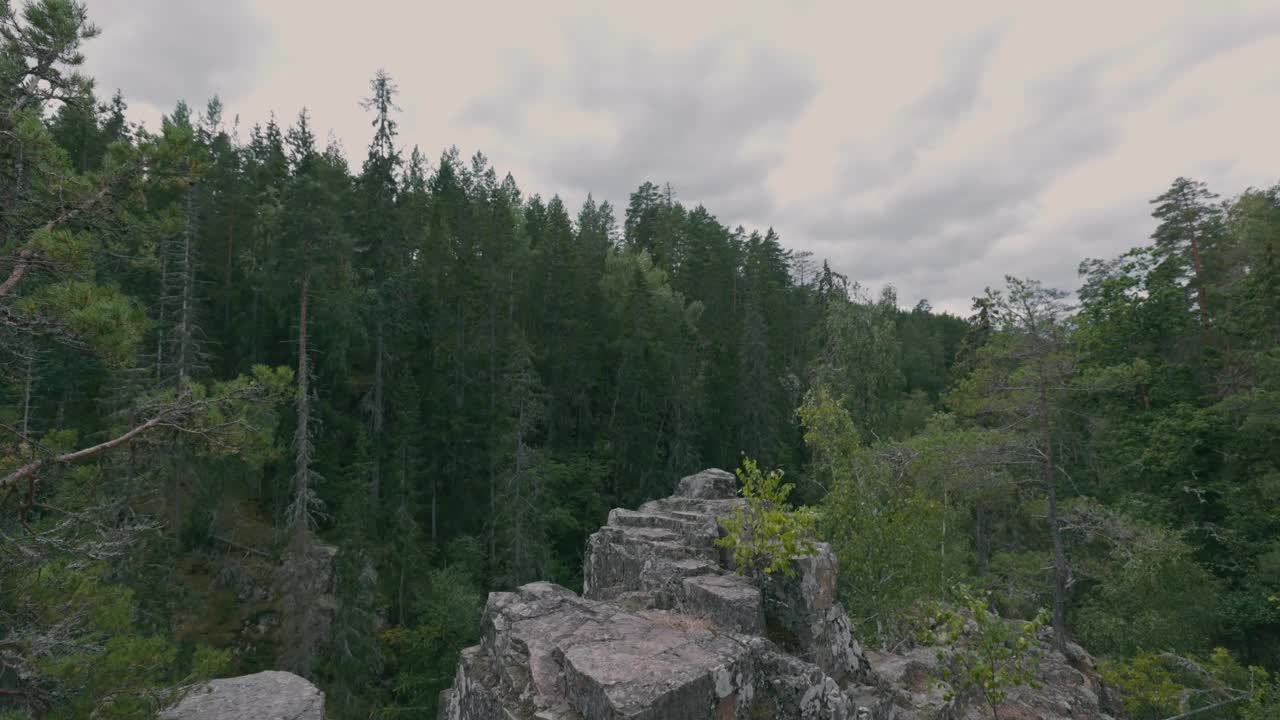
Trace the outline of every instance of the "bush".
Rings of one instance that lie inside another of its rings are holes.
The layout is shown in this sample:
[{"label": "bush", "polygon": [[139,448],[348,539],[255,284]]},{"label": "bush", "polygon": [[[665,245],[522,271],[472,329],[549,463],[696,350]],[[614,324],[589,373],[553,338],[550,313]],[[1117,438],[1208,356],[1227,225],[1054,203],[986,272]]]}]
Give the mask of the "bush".
[{"label": "bush", "polygon": [[718,546],[732,549],[735,567],[741,573],[755,578],[780,572],[789,576],[796,574],[791,559],[814,552],[813,536],[818,516],[809,508],[792,509],[787,501],[794,485],[782,482],[783,472],[779,470],[762,473],[753,459],[744,458],[743,467],[736,471],[746,503],[723,521],[727,534],[716,541]]},{"label": "bush", "polygon": [[1216,648],[1208,657],[1180,656],[1172,653],[1144,651],[1123,662],[1101,662],[1099,668],[1106,682],[1120,692],[1127,714],[1134,720],[1158,720],[1195,712],[1197,717],[1238,717],[1244,720],[1274,720],[1280,717],[1280,689],[1263,668],[1243,666],[1223,648]]},{"label": "bush", "polygon": [[1037,631],[1048,622],[1049,614],[1043,609],[1030,621],[1006,620],[990,609],[989,602],[985,596],[973,593],[967,586],[959,585],[952,590],[956,608],[940,608],[935,616],[933,628],[922,633],[919,639],[926,643],[946,645],[938,653],[942,679],[950,686],[947,700],[958,697],[980,699],[991,711],[992,717],[998,719],[998,707],[1005,701],[1009,690],[1021,686],[1037,686],[1037,676],[1042,649],[1037,637]]}]

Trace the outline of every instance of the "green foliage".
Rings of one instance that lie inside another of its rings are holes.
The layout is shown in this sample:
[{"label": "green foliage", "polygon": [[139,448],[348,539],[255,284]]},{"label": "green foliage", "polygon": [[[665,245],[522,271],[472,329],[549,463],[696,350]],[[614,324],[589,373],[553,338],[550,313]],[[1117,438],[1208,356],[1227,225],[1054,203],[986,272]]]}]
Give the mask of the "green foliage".
[{"label": "green foliage", "polygon": [[810,554],[815,550],[812,537],[816,527],[817,515],[812,509],[804,507],[792,509],[787,502],[794,485],[782,482],[782,470],[761,471],[753,459],[744,456],[742,466],[736,470],[745,504],[723,520],[726,535],[716,540],[716,545],[731,549],[735,568],[742,574],[755,577],[780,573],[793,577],[796,571],[792,563],[794,557]]},{"label": "green foliage", "polygon": [[202,645],[195,649],[192,659],[190,677],[192,681],[197,681],[211,679],[226,675],[233,666],[233,656],[230,649],[217,649]]},{"label": "green foliage", "polygon": [[1135,720],[1157,720],[1192,713],[1209,717],[1228,717],[1255,720],[1274,718],[1277,708],[1274,679],[1264,669],[1255,666],[1245,667],[1224,648],[1218,647],[1206,656],[1183,656],[1167,652],[1142,651],[1122,662],[1102,662],[1100,670],[1106,682],[1119,692],[1127,713]]},{"label": "green foliage", "polygon": [[1011,689],[1025,686],[1038,687],[1037,676],[1042,649],[1036,633],[1049,621],[1049,613],[1043,609],[1030,621],[1006,620],[989,608],[989,601],[985,596],[973,593],[966,585],[956,585],[953,592],[954,608],[942,607],[934,616],[931,627],[921,631],[919,639],[930,644],[946,645],[938,653],[942,679],[950,688],[947,698],[977,698],[989,708],[994,719],[998,720],[1000,707],[1007,698]]},{"label": "green foliage", "polygon": [[820,328],[823,344],[823,352],[814,372],[814,385],[826,388],[841,401],[858,420],[860,433],[864,442],[887,437],[896,429],[897,404],[905,389],[905,379],[902,373],[902,350],[896,326],[896,298],[891,295],[874,304],[855,295],[855,302],[836,300],[828,304]]},{"label": "green foliage", "polygon": [[958,535],[948,539],[945,531],[949,512],[931,476],[938,458],[957,449],[935,437],[920,445],[884,444],[871,448],[863,447],[849,414],[821,385],[807,395],[798,412],[812,456],[809,474],[826,489],[819,526],[821,536],[832,544],[841,565],[839,581],[841,598],[859,627],[874,630],[883,646],[907,634],[917,602],[940,595],[964,558]]},{"label": "green foliage", "polygon": [[1189,653],[1208,646],[1221,624],[1221,590],[1212,576],[1194,560],[1192,549],[1173,531],[1136,522],[1091,503],[1080,503],[1069,512],[1092,527],[1093,548],[1081,547],[1080,570],[1093,579],[1073,618],[1083,643],[1095,653],[1125,658],[1145,649]]},{"label": "green foliage", "polygon": [[1100,669],[1106,681],[1117,689],[1123,699],[1126,711],[1136,720],[1157,720],[1179,714],[1186,688],[1176,680],[1175,675],[1162,656],[1157,653],[1143,652],[1126,662],[1103,664]]},{"label": "green foliage", "polygon": [[53,321],[77,341],[87,344],[105,360],[120,366],[132,360],[148,326],[143,308],[138,302],[121,294],[116,290],[84,281],[64,281],[45,285],[15,304],[15,310],[19,317],[33,323],[40,321]]},{"label": "green foliage", "polygon": [[[29,623],[28,630],[38,634],[26,636],[33,670],[41,680],[39,686],[31,689],[36,706],[44,703],[40,698],[56,699],[49,719],[90,717],[131,718],[151,715],[171,702],[170,687],[223,675],[231,666],[231,652],[198,645],[186,670],[178,661],[178,647],[165,636],[144,633],[135,622],[136,606],[134,590],[107,579],[108,569],[104,563],[57,563],[35,567],[7,592],[6,601],[16,602]],[[41,637],[40,628],[51,628],[52,636]],[[60,636],[61,642],[47,642]]]},{"label": "green foliage", "polygon": [[434,713],[439,693],[452,685],[458,651],[476,641],[479,626],[478,619],[482,606],[482,596],[474,587],[472,577],[459,565],[450,565],[442,569],[431,571],[426,579],[427,591],[415,613],[419,619],[411,625],[393,627],[383,632],[381,638],[387,649],[395,702],[382,710],[381,717],[428,717]]},{"label": "green foliage", "polygon": [[1280,716],[1280,679],[1273,674],[1269,682],[1261,685],[1251,696],[1244,706],[1240,710],[1241,720],[1274,720]]}]

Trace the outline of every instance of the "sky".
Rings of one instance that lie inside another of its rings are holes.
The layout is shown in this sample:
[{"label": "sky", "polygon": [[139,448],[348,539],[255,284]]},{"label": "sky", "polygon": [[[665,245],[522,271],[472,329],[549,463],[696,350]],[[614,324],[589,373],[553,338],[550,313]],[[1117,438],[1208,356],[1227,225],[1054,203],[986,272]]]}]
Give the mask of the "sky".
[{"label": "sky", "polygon": [[1280,3],[1275,0],[1085,0],[1069,3],[1010,1],[923,2],[713,1],[446,3],[399,0],[86,0],[90,16],[104,31],[85,50],[101,95],[121,88],[134,118],[153,128],[180,98],[199,109],[216,93],[242,132],[274,113],[287,126],[305,105],[316,128],[330,130],[357,166],[371,137],[370,116],[359,104],[376,69],[386,69],[399,87],[400,141],[435,158],[448,146],[485,154],[500,173],[511,172],[526,194],[559,195],[574,208],[590,193],[622,209],[641,182],[671,183],[682,203],[704,205],[727,225],[776,229],[787,248],[810,251],[873,292],[892,283],[904,307],[926,297],[935,308],[966,315],[972,298],[1011,274],[1074,291],[1081,259],[1113,256],[1145,241],[1154,227],[1148,203],[1180,175],[1202,180],[1225,197],[1280,181]]}]

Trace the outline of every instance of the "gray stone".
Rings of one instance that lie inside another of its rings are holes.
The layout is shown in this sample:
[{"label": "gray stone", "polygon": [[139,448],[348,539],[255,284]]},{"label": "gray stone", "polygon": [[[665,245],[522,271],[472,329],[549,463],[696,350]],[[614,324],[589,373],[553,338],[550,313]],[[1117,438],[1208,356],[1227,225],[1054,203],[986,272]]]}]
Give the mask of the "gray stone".
[{"label": "gray stone", "polygon": [[766,612],[772,625],[781,631],[778,639],[787,648],[817,665],[839,682],[853,681],[862,682],[867,678],[869,667],[860,646],[854,638],[852,625],[843,608],[835,599],[837,566],[836,557],[827,543],[818,542],[812,554],[793,558],[795,576],[780,574],[768,577],[764,582]]},{"label": "gray stone", "polygon": [[591,599],[610,599],[628,593],[641,591],[663,596],[658,601],[659,606],[671,607],[682,578],[707,572],[718,565],[718,550],[714,545],[714,535],[701,536],[693,532],[683,533],[658,527],[606,526],[589,538],[584,570],[584,595]]},{"label": "gray stone", "polygon": [[588,720],[619,718],[709,718],[722,707],[749,706],[752,658],[748,646],[731,636],[716,631],[702,619],[670,611],[630,612],[610,603],[584,600],[561,586],[534,582],[511,593],[491,593],[482,622],[482,644],[464,652],[453,687],[442,696],[440,717],[446,720],[470,720],[493,718],[573,717],[573,712]]},{"label": "gray stone", "polygon": [[708,617],[716,626],[729,631],[754,635],[763,635],[765,631],[764,610],[760,591],[740,576],[721,574],[709,574],[685,578],[682,582],[683,596],[682,610],[689,614]]},{"label": "gray stone", "polygon": [[193,690],[174,706],[159,715],[160,720],[324,720],[324,694],[308,681],[291,673],[279,671],[266,671],[251,675],[213,680]]},{"label": "gray stone", "polygon": [[738,483],[736,478],[733,474],[720,469],[713,468],[682,478],[678,483],[675,495],[680,497],[704,499],[723,499],[734,498],[738,496]]},{"label": "gray stone", "polygon": [[907,650],[900,654],[881,653],[869,651],[867,656],[879,684],[892,689],[895,703],[904,710],[904,717],[944,717],[953,704],[946,698],[946,687],[937,681],[938,673],[937,647],[918,647]]}]

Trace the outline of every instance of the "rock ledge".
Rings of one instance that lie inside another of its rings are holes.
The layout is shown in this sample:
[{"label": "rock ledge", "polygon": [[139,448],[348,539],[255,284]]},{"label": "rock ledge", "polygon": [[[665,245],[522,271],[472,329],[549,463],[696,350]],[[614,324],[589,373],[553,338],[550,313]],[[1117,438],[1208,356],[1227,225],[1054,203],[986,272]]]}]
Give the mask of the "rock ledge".
[{"label": "rock ledge", "polygon": [[[732,572],[731,557],[714,544],[723,532],[720,520],[740,506],[734,475],[712,468],[679,480],[675,494],[632,509],[615,509],[587,545],[582,596],[549,582],[530,583],[511,592],[491,593],[482,617],[481,644],[463,651],[452,688],[441,693],[439,720],[883,720],[976,720],[991,712],[973,703],[951,703],[936,682],[937,648],[914,647],[897,654],[864,652],[854,637],[854,628],[836,596],[837,561],[829,546],[820,542],[812,555],[795,558],[795,577],[772,577],[758,585]],[[1047,650],[1040,670],[1041,689],[1015,689],[1001,709],[1001,717],[1055,720],[1103,719],[1115,704],[1083,650],[1070,645],[1070,657]]]}]

